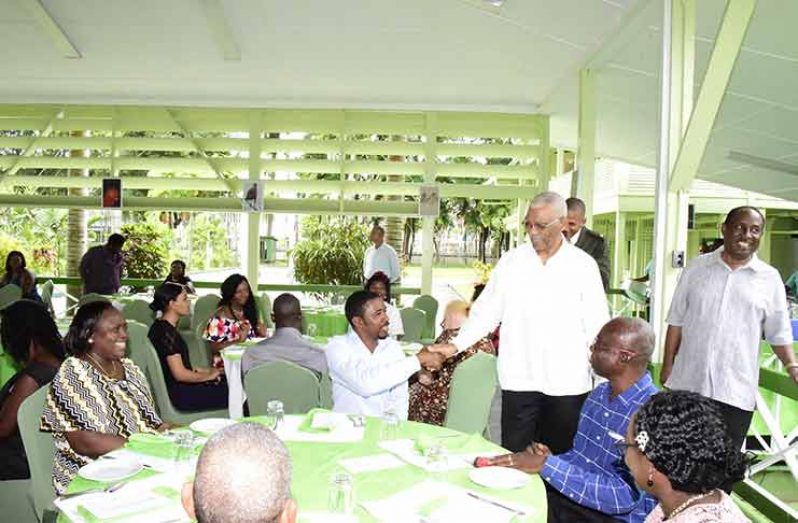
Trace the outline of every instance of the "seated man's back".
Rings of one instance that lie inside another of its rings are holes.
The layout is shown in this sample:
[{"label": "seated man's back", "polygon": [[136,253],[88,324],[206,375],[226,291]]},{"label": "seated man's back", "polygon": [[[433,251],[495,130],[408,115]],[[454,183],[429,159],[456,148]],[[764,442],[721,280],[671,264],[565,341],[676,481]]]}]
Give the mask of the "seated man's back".
[{"label": "seated man's back", "polygon": [[304,338],[301,333],[302,321],[301,307],[297,298],[292,295],[286,293],[278,296],[274,303],[272,317],[276,327],[275,333],[272,337],[249,348],[245,353],[242,359],[242,370],[244,374],[256,366],[273,361],[287,361],[309,369],[319,374],[323,374],[327,372],[326,360],[322,349]]}]

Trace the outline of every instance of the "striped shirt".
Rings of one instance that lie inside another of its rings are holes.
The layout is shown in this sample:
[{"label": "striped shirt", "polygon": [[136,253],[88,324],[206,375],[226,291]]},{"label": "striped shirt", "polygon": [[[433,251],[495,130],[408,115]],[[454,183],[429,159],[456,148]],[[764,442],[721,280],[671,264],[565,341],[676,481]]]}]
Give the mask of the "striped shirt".
[{"label": "striped shirt", "polygon": [[625,436],[631,417],[648,398],[658,392],[648,372],[632,386],[614,398],[610,396],[612,390],[608,381],[599,385],[588,395],[581,411],[573,448],[564,454],[548,456],[540,475],[547,483],[577,504],[597,510],[624,522],[643,522],[646,516],[656,506],[656,500],[648,494],[641,494],[634,485],[631,475],[623,462],[623,449],[618,447],[610,432]]}]

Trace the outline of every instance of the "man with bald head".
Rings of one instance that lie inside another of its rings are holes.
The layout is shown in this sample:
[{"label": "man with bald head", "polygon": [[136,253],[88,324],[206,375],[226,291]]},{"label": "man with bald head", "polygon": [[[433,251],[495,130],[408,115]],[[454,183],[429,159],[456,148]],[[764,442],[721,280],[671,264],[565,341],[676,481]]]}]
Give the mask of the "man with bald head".
[{"label": "man with bald head", "polygon": [[498,357],[498,373],[502,394],[502,446],[513,451],[523,450],[533,441],[544,442],[557,454],[571,449],[581,406],[593,384],[588,359],[590,344],[609,317],[607,303],[597,265],[592,257],[565,240],[563,233],[567,211],[564,199],[556,193],[544,192],[534,198],[526,214],[525,225],[530,241],[505,253],[496,265],[484,290],[473,305],[469,318],[450,344],[434,345],[431,349],[450,356],[468,348],[500,325],[501,344]]},{"label": "man with bald head", "polygon": [[301,335],[302,323],[302,313],[299,300],[291,294],[285,293],[277,297],[273,305],[272,319],[276,328],[272,337],[258,343],[247,349],[242,358],[242,370],[244,374],[256,366],[273,361],[287,361],[309,369],[320,375],[327,372],[326,360],[322,349],[306,339]]},{"label": "man with bald head", "polygon": [[200,523],[295,523],[297,507],[290,494],[292,472],[289,454],[285,446],[272,431],[261,425],[253,423],[240,423],[225,428],[210,437],[203,449],[198,461],[194,481],[185,485],[182,494],[183,505],[189,515]]},{"label": "man with bald head", "polygon": [[539,473],[547,486],[548,522],[643,522],[657,501],[647,494],[642,496],[627,477],[628,471],[615,465],[623,462],[624,450],[617,445],[624,435],[633,414],[651,396],[658,392],[647,369],[655,345],[653,330],[649,324],[638,318],[619,317],[612,320],[603,327],[591,347],[590,362],[595,373],[607,379],[590,393],[582,408],[573,448],[564,453],[553,453],[544,445],[534,442],[525,451],[496,457],[488,461],[492,465],[514,467],[529,473]]}]

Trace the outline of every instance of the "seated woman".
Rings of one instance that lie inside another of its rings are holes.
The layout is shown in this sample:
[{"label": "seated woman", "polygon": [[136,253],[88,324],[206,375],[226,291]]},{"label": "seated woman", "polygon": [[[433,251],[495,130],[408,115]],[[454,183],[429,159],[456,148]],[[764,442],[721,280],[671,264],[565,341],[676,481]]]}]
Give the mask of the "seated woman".
[{"label": "seated woman", "polygon": [[228,346],[239,343],[251,338],[266,336],[266,326],[259,318],[258,307],[251,290],[248,280],[242,274],[234,274],[225,279],[221,286],[221,292],[222,296],[218,308],[208,322],[203,334],[203,338],[209,341],[214,355],[213,367],[222,367],[222,361],[219,352]]},{"label": "seated woman", "polygon": [[65,357],[62,339],[49,313],[41,303],[28,300],[19,300],[1,311],[0,336],[5,352],[11,356],[21,369],[0,389],[0,480],[24,479],[30,477],[26,455],[17,424],[17,412],[23,401],[41,387],[51,382]]},{"label": "seated woman", "polygon": [[186,265],[184,261],[177,259],[170,264],[170,272],[163,283],[176,283],[184,286],[187,293],[190,294],[197,294],[191,279],[186,274]]},{"label": "seated woman", "polygon": [[713,522],[738,523],[749,521],[736,506],[729,496],[722,490],[724,486],[742,479],[747,467],[747,458],[732,443],[726,432],[725,423],[716,405],[710,400],[695,393],[683,391],[665,391],[652,396],[640,409],[630,422],[626,437],[625,461],[638,487],[656,497],[660,502],[646,519],[645,523],[658,523],[664,521],[675,523]]},{"label": "seated woman", "polygon": [[[417,374],[417,380],[412,380],[409,389],[409,403],[408,420],[437,425],[443,425],[446,412],[451,380],[454,372],[458,364],[472,356],[478,351],[495,354],[495,350],[489,338],[483,338],[468,349],[445,361],[441,369],[435,372],[423,370]],[[447,304],[442,325],[443,331],[434,343],[449,343],[458,333],[462,324],[468,315],[469,306],[465,301],[455,300]]]},{"label": "seated woman", "polygon": [[153,433],[169,428],[158,415],[145,377],[140,369],[129,359],[125,358],[127,335],[127,325],[121,313],[109,302],[99,301],[82,305],[74,317],[64,340],[65,349],[73,355],[65,360],[52,381],[41,420],[41,431],[52,433],[56,447],[53,470],[53,480],[57,494],[63,493],[79,468],[100,456],[123,446],[131,434],[142,432]]},{"label": "seated woman", "polygon": [[390,295],[391,284],[390,280],[384,272],[377,271],[368,279],[365,285],[365,289],[382,297],[386,307],[386,311],[389,321],[389,336],[399,339],[404,335],[404,329],[400,312],[396,307],[391,304],[391,293]]},{"label": "seated woman", "polygon": [[148,334],[149,339],[157,351],[164,375],[170,399],[176,408],[186,411],[200,411],[226,408],[228,401],[228,390],[226,382],[222,381],[223,371],[216,368],[193,368],[190,362],[188,346],[176,327],[180,318],[189,314],[189,304],[185,288],[179,284],[168,282],[156,289],[153,301],[149,306],[160,315],[153,323]]},{"label": "seated woman", "polygon": [[12,251],[8,253],[6,261],[6,271],[0,282],[0,287],[10,284],[16,285],[22,289],[22,297],[28,299],[36,301],[43,301],[37,290],[35,277],[26,267],[26,261],[24,255],[18,251]]}]

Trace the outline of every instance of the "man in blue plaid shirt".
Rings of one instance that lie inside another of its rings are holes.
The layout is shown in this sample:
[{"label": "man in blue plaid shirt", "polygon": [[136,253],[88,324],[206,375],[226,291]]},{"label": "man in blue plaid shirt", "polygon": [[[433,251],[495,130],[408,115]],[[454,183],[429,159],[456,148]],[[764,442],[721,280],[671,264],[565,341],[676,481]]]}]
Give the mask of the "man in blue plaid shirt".
[{"label": "man in blue plaid shirt", "polygon": [[545,445],[534,443],[524,451],[491,458],[490,464],[517,468],[529,473],[540,473],[546,484],[549,522],[642,522],[657,503],[653,497],[638,490],[623,462],[623,450],[619,445],[632,416],[649,397],[658,392],[646,368],[654,349],[654,334],[649,324],[637,318],[616,318],[604,325],[591,348],[591,362],[594,372],[609,381],[600,384],[589,394],[581,410],[573,448],[563,454],[553,456]]}]

